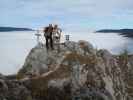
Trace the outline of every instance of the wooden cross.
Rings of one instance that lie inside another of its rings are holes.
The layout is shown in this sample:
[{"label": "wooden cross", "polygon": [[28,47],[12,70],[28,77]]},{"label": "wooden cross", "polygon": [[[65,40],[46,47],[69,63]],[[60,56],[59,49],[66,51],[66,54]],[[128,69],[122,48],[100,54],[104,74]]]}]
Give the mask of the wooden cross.
[{"label": "wooden cross", "polygon": [[37,36],[37,43],[39,44],[40,43],[40,39],[41,33],[40,35],[38,30],[37,29],[37,33],[34,35]]}]

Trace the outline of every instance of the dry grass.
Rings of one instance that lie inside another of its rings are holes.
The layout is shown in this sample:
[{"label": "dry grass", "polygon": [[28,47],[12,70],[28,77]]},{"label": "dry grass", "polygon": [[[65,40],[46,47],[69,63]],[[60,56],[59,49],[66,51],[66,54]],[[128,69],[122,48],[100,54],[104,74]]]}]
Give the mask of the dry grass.
[{"label": "dry grass", "polygon": [[19,72],[18,74],[17,72],[16,79],[19,80],[20,80],[24,78],[24,74]]},{"label": "dry grass", "polygon": [[97,59],[96,59],[95,55],[89,56],[83,56],[79,54],[78,54],[75,52],[65,55],[65,57],[64,61],[70,61],[77,62],[77,61],[81,64],[86,64],[90,65],[91,64],[95,65],[97,63]]},{"label": "dry grass", "polygon": [[31,79],[31,88],[32,86],[31,90],[33,95],[36,96],[40,95],[45,96],[47,96],[48,84],[48,83],[50,80],[59,79],[63,79],[69,77],[71,73],[70,68],[70,67],[65,65],[61,65],[59,66],[54,70],[47,73],[41,76],[35,77]]},{"label": "dry grass", "polygon": [[[60,66],[55,66],[55,69],[46,73],[41,76],[32,78],[31,81],[31,87],[33,95],[40,95],[47,96],[48,94],[47,95],[48,87],[48,82],[51,80],[58,79],[62,79],[70,77],[71,73],[71,66],[65,65],[58,65]],[[72,61],[76,61],[77,63],[77,61],[81,64],[85,64],[92,65],[96,64],[96,60],[95,56],[87,57],[89,56],[83,56],[76,53],[69,53],[71,54],[67,54],[64,60],[65,61],[69,61],[67,62]]]},{"label": "dry grass", "polygon": [[79,44],[81,48],[85,48],[86,46],[85,42],[83,41],[82,40]]}]

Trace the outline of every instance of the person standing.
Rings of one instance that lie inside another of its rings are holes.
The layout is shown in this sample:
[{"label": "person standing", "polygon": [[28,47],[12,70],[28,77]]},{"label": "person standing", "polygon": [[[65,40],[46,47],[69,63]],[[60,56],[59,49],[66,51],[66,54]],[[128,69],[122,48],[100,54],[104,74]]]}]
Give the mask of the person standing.
[{"label": "person standing", "polygon": [[52,36],[53,32],[53,28],[52,24],[49,24],[49,26],[44,28],[44,36],[46,40],[46,45],[47,51],[49,48],[49,44],[52,50],[53,48],[54,50],[53,46],[53,40]]},{"label": "person standing", "polygon": [[55,25],[53,28],[53,39],[55,43],[60,43],[61,34],[62,30],[57,26],[59,25]]}]

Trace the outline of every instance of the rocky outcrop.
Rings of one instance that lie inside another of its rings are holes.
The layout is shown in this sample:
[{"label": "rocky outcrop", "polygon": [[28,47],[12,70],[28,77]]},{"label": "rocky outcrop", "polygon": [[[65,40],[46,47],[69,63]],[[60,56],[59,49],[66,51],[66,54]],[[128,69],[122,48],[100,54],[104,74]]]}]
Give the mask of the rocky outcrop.
[{"label": "rocky outcrop", "polygon": [[11,80],[2,75],[0,75],[1,76],[0,79],[0,100],[32,100],[31,92],[26,88],[22,82],[15,79],[13,80]]},{"label": "rocky outcrop", "polygon": [[127,55],[127,52],[124,53],[120,55],[118,60],[118,64],[121,70],[121,72],[123,76],[122,77],[124,81],[125,85],[126,91],[128,94],[129,100],[132,100],[133,98],[133,56],[131,55]]},{"label": "rocky outcrop", "polygon": [[[127,75],[128,71],[131,71],[128,69],[132,69],[132,58],[126,59],[126,58],[125,54],[120,56],[114,56],[111,54],[106,50],[98,50],[94,49],[92,45],[89,43],[85,41],[81,40],[82,41],[76,42],[68,41],[62,44],[55,46],[55,50],[49,50],[47,51],[44,45],[40,44],[33,48],[27,57],[25,63],[16,76],[16,79],[14,79],[10,80],[12,84],[19,84],[14,86],[16,87],[8,88],[13,85],[8,84],[8,80],[3,78],[0,82],[0,84],[3,84],[0,88],[4,89],[4,91],[13,91],[12,88],[16,88],[18,89],[16,93],[17,94],[10,94],[9,92],[9,94],[16,98],[17,98],[16,95],[19,95],[23,97],[20,99],[12,99],[13,100],[132,100],[132,89],[129,91],[128,87],[129,88],[133,88],[131,87],[132,85],[133,87],[132,82],[125,81],[126,79],[128,80],[132,78]],[[23,99],[24,95],[21,95],[21,91],[24,91],[25,95],[24,93],[26,99]],[[8,94],[3,94],[5,98],[9,96]],[[127,71],[124,72],[125,68]],[[125,62],[125,58],[126,60],[128,62]],[[126,68],[127,65],[127,70]],[[2,92],[5,93],[7,92]]]}]

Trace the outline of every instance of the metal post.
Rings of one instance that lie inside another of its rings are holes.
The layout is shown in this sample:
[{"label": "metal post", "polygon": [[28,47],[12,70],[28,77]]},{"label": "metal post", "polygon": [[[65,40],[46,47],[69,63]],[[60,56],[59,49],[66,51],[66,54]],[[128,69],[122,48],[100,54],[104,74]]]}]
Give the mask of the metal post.
[{"label": "metal post", "polygon": [[70,37],[70,35],[65,35],[66,41],[69,41]]}]

